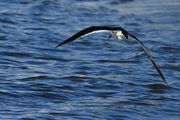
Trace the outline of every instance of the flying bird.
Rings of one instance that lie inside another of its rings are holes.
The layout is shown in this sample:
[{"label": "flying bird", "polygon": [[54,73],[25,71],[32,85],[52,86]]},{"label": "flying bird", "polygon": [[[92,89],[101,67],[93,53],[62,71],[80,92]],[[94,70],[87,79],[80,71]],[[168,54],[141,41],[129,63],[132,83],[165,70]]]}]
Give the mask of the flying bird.
[{"label": "flying bird", "polygon": [[91,26],[93,27],[89,27],[82,30],[73,35],[67,39],[56,46],[56,48],[60,46],[69,42],[74,41],[74,40],[79,38],[93,33],[104,32],[110,32],[108,39],[109,40],[113,35],[116,39],[123,40],[128,40],[128,38],[129,36],[135,39],[137,43],[141,46],[147,56],[154,66],[161,77],[166,84],[168,85],[168,84],[163,74],[158,66],[155,62],[153,58],[148,51],[144,45],[138,38],[133,35],[129,33],[124,29],[121,27],[105,26]]}]

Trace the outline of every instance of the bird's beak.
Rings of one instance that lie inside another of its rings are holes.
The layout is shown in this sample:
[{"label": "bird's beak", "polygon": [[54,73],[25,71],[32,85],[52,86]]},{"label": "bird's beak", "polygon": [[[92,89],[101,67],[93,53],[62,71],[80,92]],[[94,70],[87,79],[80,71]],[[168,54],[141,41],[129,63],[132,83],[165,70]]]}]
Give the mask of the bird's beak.
[{"label": "bird's beak", "polygon": [[112,36],[112,34],[109,34],[109,36],[107,40],[109,40]]}]

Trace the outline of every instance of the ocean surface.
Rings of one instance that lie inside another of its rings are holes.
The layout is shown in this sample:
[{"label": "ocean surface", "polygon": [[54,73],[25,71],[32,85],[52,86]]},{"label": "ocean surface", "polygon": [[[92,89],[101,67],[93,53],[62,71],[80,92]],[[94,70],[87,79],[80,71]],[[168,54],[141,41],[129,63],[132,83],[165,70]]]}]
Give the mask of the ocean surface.
[{"label": "ocean surface", "polygon": [[[180,120],[180,0],[0,0],[0,120]],[[164,75],[169,85],[166,85],[139,45],[131,38],[127,41],[121,41],[114,38],[107,40],[108,33],[104,33],[92,34],[78,39],[70,43],[57,48],[55,46],[78,31],[90,26],[99,26],[101,25],[114,25],[122,27],[132,34],[133,34],[141,40],[154,58]]]}]

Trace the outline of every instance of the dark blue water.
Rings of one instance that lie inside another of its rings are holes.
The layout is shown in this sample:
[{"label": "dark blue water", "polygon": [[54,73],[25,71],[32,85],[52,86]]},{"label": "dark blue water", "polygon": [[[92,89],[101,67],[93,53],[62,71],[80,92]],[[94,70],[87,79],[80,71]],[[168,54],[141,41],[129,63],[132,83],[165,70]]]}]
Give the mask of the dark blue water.
[{"label": "dark blue water", "polygon": [[[143,1],[133,0],[40,0],[1,0],[0,3],[0,120],[159,120],[180,120],[180,27],[180,0],[145,0]],[[155,59],[167,79],[169,86],[165,84],[143,52],[139,45],[132,39],[126,42],[113,39],[107,41],[107,33],[96,34],[87,36],[56,49],[55,46],[68,37],[78,31],[93,25],[117,25],[122,27],[139,38],[143,42]]]}]

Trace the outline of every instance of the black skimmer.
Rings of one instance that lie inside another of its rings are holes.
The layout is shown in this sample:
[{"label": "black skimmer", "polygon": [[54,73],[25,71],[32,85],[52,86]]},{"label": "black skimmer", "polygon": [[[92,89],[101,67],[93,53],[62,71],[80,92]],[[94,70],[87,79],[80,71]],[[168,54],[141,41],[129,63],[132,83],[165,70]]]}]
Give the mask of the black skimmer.
[{"label": "black skimmer", "polygon": [[62,45],[72,41],[76,39],[84,36],[89,34],[101,32],[110,32],[108,39],[108,40],[113,36],[118,39],[121,40],[127,40],[129,36],[135,39],[140,46],[141,46],[145,53],[148,57],[156,69],[163,80],[167,85],[168,85],[168,84],[160,69],[156,63],[155,62],[153,58],[148,51],[141,41],[136,37],[133,35],[127,32],[127,31],[120,27],[103,26],[91,26],[93,27],[89,27],[78,32],[67,39],[61,43],[56,46],[56,48]]}]

